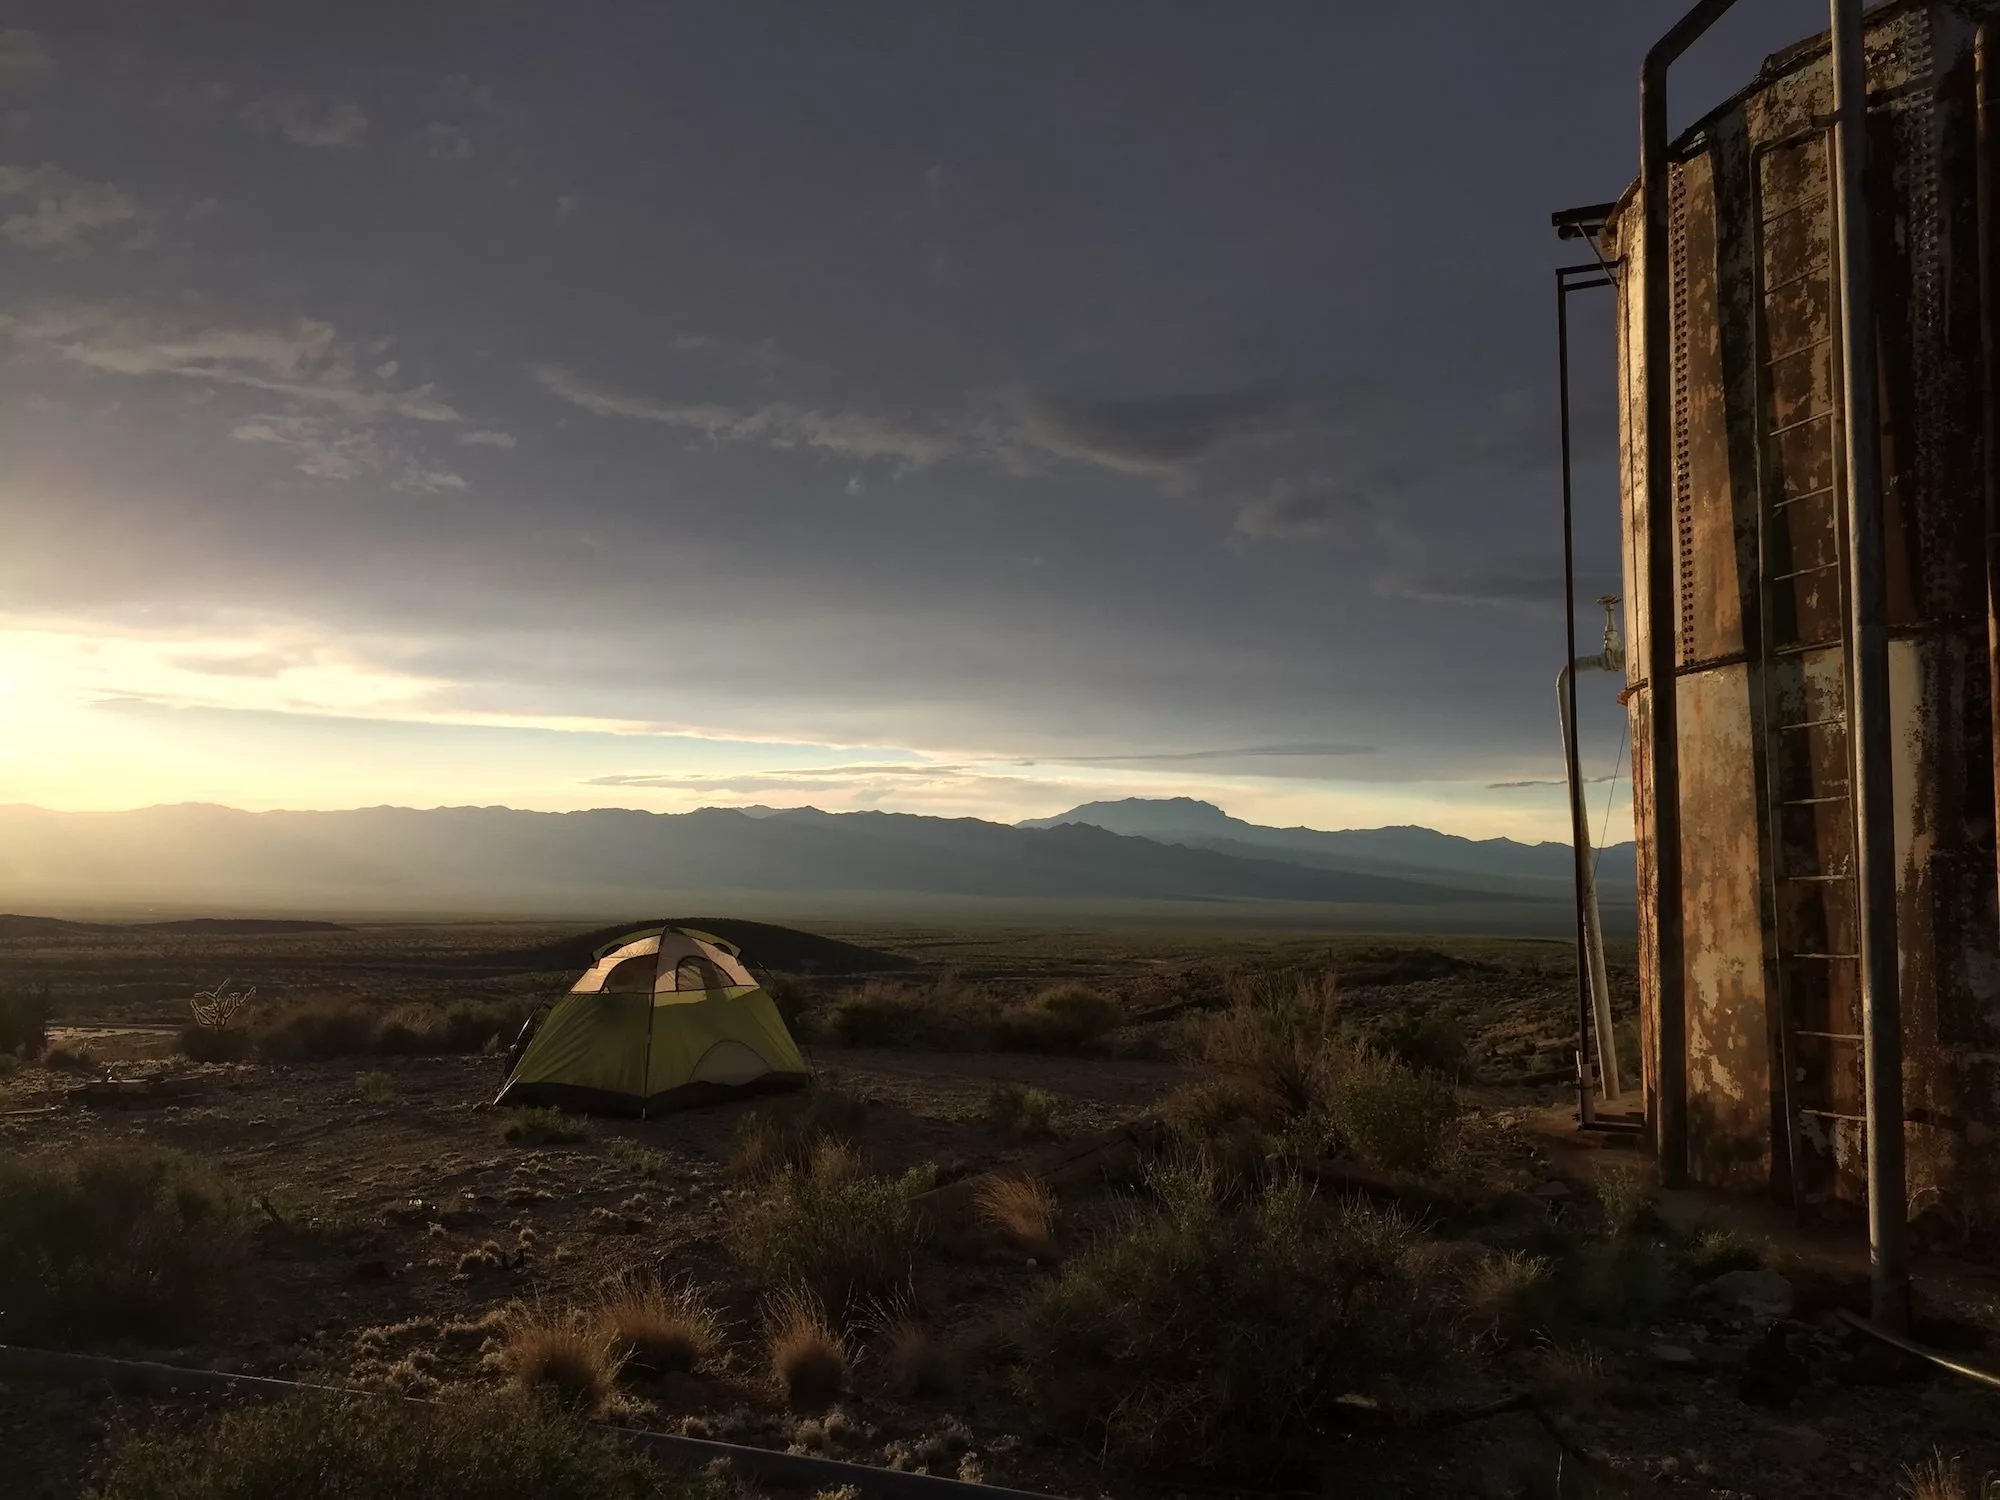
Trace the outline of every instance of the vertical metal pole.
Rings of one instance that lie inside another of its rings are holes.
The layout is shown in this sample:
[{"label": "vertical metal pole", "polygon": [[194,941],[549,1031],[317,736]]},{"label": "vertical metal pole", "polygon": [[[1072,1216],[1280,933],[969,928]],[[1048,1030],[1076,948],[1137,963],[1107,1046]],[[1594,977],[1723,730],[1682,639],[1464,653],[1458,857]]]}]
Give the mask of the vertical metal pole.
[{"label": "vertical metal pole", "polygon": [[1851,640],[1849,721],[1864,1042],[1872,1303],[1875,1320],[1894,1329],[1907,1328],[1909,1307],[1900,1006],[1899,1001],[1890,712],[1875,330],[1865,183],[1867,95],[1861,0],[1830,0],[1835,122],[1837,223],[1840,243],[1840,307]]},{"label": "vertical metal pole", "polygon": [[1994,763],[1996,808],[2000,808],[2000,330],[1995,327],[2000,316],[2000,290],[1995,287],[1996,270],[2000,270],[2000,243],[1996,243],[1993,178],[1995,167],[1992,113],[1992,72],[1995,42],[1993,21],[1981,20],[1975,32],[1976,247],[1980,311],[1982,410],[1980,442],[1988,606],[1990,721]]},{"label": "vertical metal pole", "polygon": [[1592,1010],[1584,900],[1587,821],[1578,751],[1575,674],[1570,665],[1576,658],[1574,592],[1573,508],[1567,318],[1566,270],[1556,270],[1563,552],[1564,606],[1566,645],[1560,690],[1573,851],[1574,926],[1577,960],[1578,1041],[1577,1046],[1578,1124],[1592,1123],[1595,1091],[1590,1067]]},{"label": "vertical metal pole", "polygon": [[[1666,97],[1666,68],[1692,40],[1693,12],[1677,31],[1648,54],[1641,79],[1643,239],[1642,353],[1645,387],[1644,437],[1647,562],[1643,584],[1654,893],[1653,916],[1657,1082],[1653,1136],[1662,1187],[1683,1187],[1688,1177],[1685,962],[1678,762],[1676,556],[1678,546],[1673,488],[1671,311],[1669,253],[1669,175]],[[1726,5],[1696,8],[1719,13]]]}]

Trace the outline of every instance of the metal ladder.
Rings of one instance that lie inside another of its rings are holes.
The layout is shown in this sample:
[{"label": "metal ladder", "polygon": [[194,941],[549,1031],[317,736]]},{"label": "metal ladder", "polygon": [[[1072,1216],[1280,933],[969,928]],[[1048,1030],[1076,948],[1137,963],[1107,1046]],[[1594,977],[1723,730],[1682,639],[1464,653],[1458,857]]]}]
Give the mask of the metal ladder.
[{"label": "metal ladder", "polygon": [[1762,696],[1767,832],[1768,968],[1776,1003],[1774,1071],[1779,1077],[1786,1140],[1774,1143],[1773,1182],[1801,1209],[1832,1197],[1838,1170],[1837,1136],[1863,1124],[1854,810],[1848,709],[1853,655],[1846,598],[1836,267],[1831,133],[1816,126],[1757,148],[1751,156],[1754,237],[1759,611],[1757,666]]}]

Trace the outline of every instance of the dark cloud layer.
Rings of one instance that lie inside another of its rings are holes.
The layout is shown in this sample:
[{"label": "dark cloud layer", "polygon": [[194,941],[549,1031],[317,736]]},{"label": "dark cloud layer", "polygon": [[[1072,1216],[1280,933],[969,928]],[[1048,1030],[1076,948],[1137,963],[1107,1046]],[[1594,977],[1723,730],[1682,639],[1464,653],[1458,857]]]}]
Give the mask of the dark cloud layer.
[{"label": "dark cloud layer", "polygon": [[[944,4],[649,6],[183,4],[24,0],[0,30],[0,622],[167,638],[181,670],[249,681],[338,657],[420,683],[426,706],[471,714],[573,715],[932,751],[948,767],[990,754],[1233,774],[1457,781],[1472,791],[1552,773],[1549,688],[1561,651],[1549,278],[1549,209],[1614,196],[1633,173],[1636,60],[1682,3],[1428,6]],[[1608,304],[1576,309],[1581,597],[1617,590]],[[1820,8],[1788,0],[1738,14],[1675,75],[1681,108],[1748,79],[1762,52],[1824,25]],[[1591,700],[1587,728],[1616,742],[1616,706]]]}]

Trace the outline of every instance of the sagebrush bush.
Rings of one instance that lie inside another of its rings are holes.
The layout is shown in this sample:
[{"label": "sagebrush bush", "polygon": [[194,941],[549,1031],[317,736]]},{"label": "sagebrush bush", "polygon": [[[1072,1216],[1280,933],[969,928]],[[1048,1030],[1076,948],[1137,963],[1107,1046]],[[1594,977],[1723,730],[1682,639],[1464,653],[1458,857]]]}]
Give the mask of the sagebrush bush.
[{"label": "sagebrush bush", "polygon": [[729,1166],[734,1175],[752,1179],[762,1178],[785,1167],[808,1164],[821,1142],[831,1139],[852,1144],[859,1139],[867,1115],[864,1104],[834,1088],[816,1087],[800,1098],[752,1111],[737,1121]]},{"label": "sagebrush bush", "polygon": [[1382,1019],[1367,1029],[1366,1038],[1374,1048],[1419,1071],[1437,1074],[1455,1083],[1464,1081],[1470,1075],[1470,1048],[1464,1027],[1455,1019],[1436,1010],[1409,1009]]},{"label": "sagebrush bush", "polygon": [[1603,1212],[1606,1232],[1615,1240],[1627,1240],[1636,1236],[1653,1221],[1655,1195],[1653,1186],[1638,1170],[1620,1165],[1599,1170],[1593,1180],[1593,1190]]},{"label": "sagebrush bush", "polygon": [[1232,983],[1229,1005],[1205,1023],[1197,1046],[1200,1060],[1239,1090],[1241,1098],[1263,1125],[1274,1126],[1310,1112],[1326,1095],[1328,1060],[1346,1045],[1336,1004],[1334,983],[1330,975],[1291,983],[1252,979]]},{"label": "sagebrush bush", "polygon": [[1431,1173],[1448,1164],[1461,1137],[1462,1107],[1455,1087],[1440,1075],[1421,1072],[1396,1059],[1355,1044],[1329,1061],[1320,1113],[1335,1143],[1368,1165],[1393,1172]]},{"label": "sagebrush bush", "polygon": [[36,986],[13,986],[0,989],[0,1053],[15,1055],[32,1062],[41,1057],[47,1046],[47,1024],[53,1013],[53,997],[48,985]]},{"label": "sagebrush bush", "polygon": [[408,1004],[387,1008],[356,996],[315,996],[283,1003],[262,1003],[245,1023],[215,1028],[190,1021],[180,1030],[179,1049],[193,1060],[219,1062],[255,1056],[274,1063],[294,1063],[325,1058],[464,1054],[490,1051],[516,1032],[527,1013],[526,1002],[462,1000],[443,1005]]},{"label": "sagebrush bush", "polygon": [[244,1201],[208,1163],[179,1152],[143,1145],[97,1146],[58,1155],[0,1157],[0,1310],[10,1338],[113,1334],[142,1339],[180,1335],[199,1327],[213,1295],[233,1276],[247,1249],[250,1221]]},{"label": "sagebrush bush", "polygon": [[824,1029],[833,1041],[848,1047],[908,1046],[923,1025],[924,1001],[916,994],[899,987],[873,980],[864,987],[841,996],[823,1013]]},{"label": "sagebrush bush", "polygon": [[989,1094],[982,1112],[982,1118],[989,1127],[1007,1139],[1020,1142],[1051,1139],[1057,1134],[1055,1119],[1059,1105],[1055,1096],[1044,1090],[1015,1083],[1004,1083],[995,1086]]},{"label": "sagebrush bush", "polygon": [[666,1174],[672,1167],[672,1158],[666,1153],[647,1146],[628,1137],[619,1136],[607,1142],[607,1155],[614,1162],[646,1180],[656,1180]]},{"label": "sagebrush bush", "polygon": [[835,1317],[843,1317],[862,1301],[909,1280],[914,1255],[927,1231],[913,1207],[914,1199],[934,1184],[934,1170],[915,1169],[896,1179],[856,1174],[838,1153],[826,1153],[804,1167],[788,1166],[778,1172],[764,1193],[741,1208],[730,1226],[730,1244],[737,1255],[766,1285],[797,1285],[818,1299]]},{"label": "sagebrush bush", "polygon": [[92,1500],[404,1500],[419,1486],[425,1500],[731,1500],[743,1492],[714,1476],[665,1472],[614,1437],[591,1430],[545,1403],[506,1396],[458,1396],[434,1404],[309,1396],[266,1405],[232,1405],[206,1420],[129,1435],[120,1443]]},{"label": "sagebrush bush", "polygon": [[1444,1299],[1406,1268],[1413,1231],[1397,1217],[1357,1204],[1322,1204],[1294,1179],[1278,1183],[1249,1205],[1228,1207],[1212,1175],[1188,1158],[1171,1158],[1148,1173],[1156,1204],[1132,1210],[1120,1229],[1082,1253],[1026,1299],[1014,1336],[1022,1360],[1016,1374],[1019,1391],[1056,1429],[1146,1467],[1207,1467],[1246,1477],[1271,1478],[1315,1451],[1340,1398],[1429,1370],[1455,1346]]}]

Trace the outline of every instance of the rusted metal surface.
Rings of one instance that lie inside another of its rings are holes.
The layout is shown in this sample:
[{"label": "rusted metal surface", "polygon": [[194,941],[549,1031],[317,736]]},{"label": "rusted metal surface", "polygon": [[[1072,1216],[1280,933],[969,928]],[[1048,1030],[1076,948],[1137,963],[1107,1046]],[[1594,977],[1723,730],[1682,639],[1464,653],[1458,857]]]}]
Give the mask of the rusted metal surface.
[{"label": "rusted metal surface", "polygon": [[[1682,897],[1677,910],[1685,993],[1663,997],[1653,877],[1658,853],[1653,758],[1635,754],[1634,794],[1639,850],[1643,1073],[1649,1119],[1660,1117],[1662,1006],[1685,1002],[1689,1171],[1696,1181],[1769,1191],[1835,1217],[1866,1197],[1850,735],[1836,265],[1827,131],[1833,82],[1824,38],[1772,58],[1756,81],[1675,144],[1666,264],[1646,265],[1637,184],[1607,222],[1605,250],[1620,256],[1620,404],[1633,744],[1646,745],[1652,696],[1643,580],[1651,564],[1645,446],[1649,379],[1670,382],[1673,517]],[[1943,1223],[2000,1225],[2000,916],[1996,916],[1993,609],[1989,608],[1983,434],[1982,279],[1997,248],[1979,241],[1973,14],[1941,0],[1893,0],[1868,12],[1870,233],[1877,295],[1896,894],[1911,1210]],[[1666,348],[1649,360],[1640,305],[1647,276],[1668,277],[1674,316]]]}]

